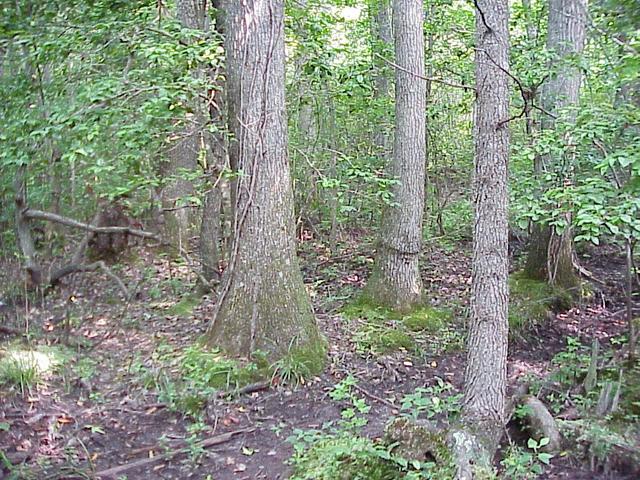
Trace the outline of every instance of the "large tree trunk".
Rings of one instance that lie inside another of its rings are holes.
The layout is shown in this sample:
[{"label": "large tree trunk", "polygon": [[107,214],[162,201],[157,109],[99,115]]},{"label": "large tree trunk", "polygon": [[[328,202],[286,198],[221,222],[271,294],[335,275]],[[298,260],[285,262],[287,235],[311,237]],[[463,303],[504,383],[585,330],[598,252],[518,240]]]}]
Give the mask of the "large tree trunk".
[{"label": "large tree trunk", "polygon": [[[193,208],[186,199],[195,195],[195,186],[192,180],[186,178],[188,173],[194,171],[198,168],[197,159],[203,143],[201,137],[202,109],[194,105],[196,113],[196,122],[188,122],[183,129],[177,133],[177,138],[166,153],[168,157],[161,167],[162,176],[169,179],[161,192],[162,206],[164,214],[165,236],[167,241],[180,248],[187,248],[189,237],[196,219]],[[178,0],[176,4],[176,16],[184,28],[203,30],[207,29],[206,0]],[[195,72],[196,76],[203,72]]]},{"label": "large tree trunk", "polygon": [[[558,67],[542,87],[541,98],[544,109],[554,115],[565,109],[578,106],[581,80],[581,73],[575,57],[581,54],[584,48],[586,33],[587,0],[549,0],[547,48],[553,53],[553,61]],[[542,280],[579,294],[580,281],[575,271],[573,259],[574,253],[572,232],[570,227],[561,233],[548,226],[534,225],[525,270],[526,275],[532,278]],[[549,170],[556,170],[563,160],[540,155],[536,160],[535,165],[536,174],[540,175]],[[555,128],[555,118],[546,114],[542,119],[541,125],[543,130]],[[567,111],[565,121],[575,122],[575,112]],[[559,180],[570,185],[570,179],[564,178]],[[567,213],[567,224],[572,220]]]},{"label": "large tree trunk", "polygon": [[393,0],[393,18],[396,56],[396,124],[393,160],[391,164],[391,175],[400,182],[393,187],[393,205],[384,210],[374,269],[364,294],[374,302],[401,311],[408,311],[422,302],[422,284],[419,268],[419,259],[422,243],[422,220],[424,208],[425,146],[425,119],[426,97],[424,73],[423,3],[412,0]]},{"label": "large tree trunk", "polygon": [[325,345],[316,324],[310,300],[303,283],[297,260],[294,235],[293,202],[287,152],[287,136],[284,94],[285,68],[283,0],[247,0],[228,3],[225,45],[227,60],[227,84],[230,130],[233,136],[230,146],[230,162],[238,173],[235,192],[234,243],[214,317],[207,333],[208,343],[220,347],[231,354],[249,356],[259,350],[266,353],[272,362],[290,354],[302,361],[308,370],[316,371],[323,363]]},{"label": "large tree trunk", "polygon": [[463,416],[464,428],[476,441],[471,453],[462,451],[458,458],[459,478],[469,478],[473,469],[468,460],[473,458],[477,466],[489,466],[503,432],[505,418],[508,329],[508,175],[509,141],[508,123],[501,123],[509,117],[509,90],[507,73],[509,65],[508,0],[478,0],[476,16],[476,70],[475,143],[473,195],[474,213],[474,241],[472,271],[471,316],[469,325],[467,363],[465,373]]}]

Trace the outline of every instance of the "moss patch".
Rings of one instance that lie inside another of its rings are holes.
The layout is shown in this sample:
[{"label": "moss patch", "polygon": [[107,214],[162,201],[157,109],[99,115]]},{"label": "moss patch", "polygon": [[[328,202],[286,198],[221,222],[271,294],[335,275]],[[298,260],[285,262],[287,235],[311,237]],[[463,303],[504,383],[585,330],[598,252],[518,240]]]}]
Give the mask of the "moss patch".
[{"label": "moss patch", "polygon": [[327,343],[324,338],[320,338],[317,342],[310,343],[304,347],[300,347],[293,349],[284,357],[277,361],[270,367],[273,371],[273,375],[279,377],[284,383],[295,384],[302,383],[311,376],[319,374],[324,368],[326,361]]},{"label": "moss patch", "polygon": [[571,295],[563,289],[550,286],[547,282],[535,280],[526,277],[523,271],[511,275],[509,280],[510,294],[509,323],[511,334],[520,335],[529,328],[544,323],[551,311],[561,311],[570,308],[573,302]]},{"label": "moss patch", "polygon": [[416,351],[427,344],[440,343],[443,347],[442,338],[451,338],[447,333],[452,324],[453,316],[450,310],[427,306],[416,308],[410,312],[403,313],[371,303],[367,297],[362,296],[355,301],[345,306],[343,310],[343,315],[357,326],[352,339],[360,352],[379,354],[400,350]]},{"label": "moss patch", "polygon": [[194,308],[200,304],[201,297],[191,294],[187,294],[182,297],[179,302],[178,302],[167,309],[167,314],[172,316],[183,317],[187,317],[191,315]]}]

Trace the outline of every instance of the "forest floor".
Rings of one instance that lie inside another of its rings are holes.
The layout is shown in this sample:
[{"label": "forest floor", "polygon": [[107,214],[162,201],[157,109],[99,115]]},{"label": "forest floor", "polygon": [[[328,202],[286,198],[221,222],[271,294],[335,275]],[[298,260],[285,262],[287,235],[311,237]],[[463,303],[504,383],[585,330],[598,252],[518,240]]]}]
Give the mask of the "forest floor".
[{"label": "forest floor", "polygon": [[[176,359],[197,342],[212,315],[213,301],[208,296],[194,303],[189,296],[196,279],[186,263],[139,246],[129,260],[113,270],[136,291],[133,300],[126,302],[111,279],[98,273],[73,276],[45,297],[25,303],[18,287],[0,293],[5,302],[2,325],[31,332],[28,338],[0,337],[0,352],[18,348],[36,348],[43,358],[60,356],[60,365],[33,385],[0,386],[0,451],[5,456],[0,465],[0,478],[49,479],[96,478],[131,479],[285,479],[292,471],[287,462],[306,431],[339,424],[347,404],[328,395],[349,376],[353,393],[369,405],[359,432],[373,439],[381,436],[387,420],[401,411],[402,397],[420,387],[439,387],[438,378],[454,386],[448,395],[461,391],[464,367],[463,324],[470,287],[470,245],[460,244],[449,249],[437,244],[425,248],[423,278],[427,297],[434,307],[447,307],[455,316],[448,328],[422,337],[416,349],[400,347],[394,351],[374,352],[361,333],[363,319],[344,317],[342,306],[354,298],[367,276],[373,249],[366,239],[353,234],[332,257],[324,246],[310,241],[300,247],[305,281],[314,301],[318,321],[329,342],[328,363],[323,373],[294,388],[275,384],[255,385],[255,391],[226,396],[211,395],[199,420],[172,407],[171,377],[181,371]],[[526,375],[543,376],[552,370],[551,360],[566,347],[569,336],[589,345],[596,336],[607,349],[625,331],[623,293],[624,262],[612,248],[602,247],[581,261],[601,282],[591,304],[558,313],[510,344],[508,375],[511,387]],[[630,474],[597,473],[570,454],[555,457],[540,479],[638,478]],[[18,265],[7,260],[1,267],[5,287],[18,278]]]}]

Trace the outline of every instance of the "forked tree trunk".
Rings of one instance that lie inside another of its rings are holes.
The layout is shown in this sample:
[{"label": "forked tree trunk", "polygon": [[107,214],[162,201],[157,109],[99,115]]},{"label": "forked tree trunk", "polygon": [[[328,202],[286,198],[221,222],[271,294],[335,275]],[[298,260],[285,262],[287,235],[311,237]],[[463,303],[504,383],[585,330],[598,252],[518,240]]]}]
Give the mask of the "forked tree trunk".
[{"label": "forked tree trunk", "polygon": [[317,327],[309,297],[304,286],[296,255],[293,215],[293,201],[287,153],[287,128],[284,96],[285,68],[283,0],[246,0],[242,2],[228,2],[226,21],[227,90],[228,94],[230,130],[233,137],[230,143],[230,162],[238,171],[235,196],[234,242],[215,313],[207,333],[208,344],[220,347],[228,353],[248,357],[260,349],[273,362],[290,354],[302,361],[308,370],[318,370],[323,363],[325,345]]},{"label": "forked tree trunk", "polygon": [[[475,168],[473,184],[474,230],[471,301],[463,411],[463,428],[475,442],[460,442],[457,458],[459,470],[458,478],[472,478],[474,469],[489,467],[503,432],[505,420],[508,326],[508,194],[509,125],[503,122],[509,117],[509,89],[507,72],[509,68],[508,0],[478,0],[476,15],[476,96],[474,131],[475,154],[474,159]],[[465,448],[465,443],[474,447]]]},{"label": "forked tree trunk", "polygon": [[408,311],[422,302],[422,284],[419,268],[419,259],[422,243],[422,220],[424,208],[426,84],[423,78],[425,69],[424,64],[423,3],[413,0],[393,0],[393,19],[396,59],[396,123],[393,159],[391,163],[391,175],[399,181],[393,188],[393,205],[386,208],[383,216],[374,268],[365,290],[364,295],[374,302],[401,311]]},{"label": "forked tree trunk", "polygon": [[[559,66],[542,87],[541,100],[545,110],[555,115],[564,109],[578,106],[581,80],[581,72],[577,64],[577,56],[581,54],[584,48],[586,33],[587,0],[549,0],[547,48],[553,53],[553,63]],[[562,234],[547,226],[534,224],[525,270],[526,275],[531,278],[542,280],[579,294],[580,282],[574,267],[573,259],[574,253],[572,232],[570,226]],[[557,169],[563,159],[546,156],[537,157],[535,164],[536,174],[540,175],[547,171]],[[555,118],[545,114],[541,123],[543,131],[555,128]],[[575,123],[575,112],[568,111],[564,120]],[[567,222],[570,223],[571,217],[567,213]]]}]

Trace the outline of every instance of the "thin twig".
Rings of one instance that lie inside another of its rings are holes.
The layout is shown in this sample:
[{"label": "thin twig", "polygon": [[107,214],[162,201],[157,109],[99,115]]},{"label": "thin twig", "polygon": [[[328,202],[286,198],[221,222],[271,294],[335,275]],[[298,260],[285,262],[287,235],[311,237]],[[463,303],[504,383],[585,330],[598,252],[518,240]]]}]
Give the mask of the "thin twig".
[{"label": "thin twig", "polygon": [[393,409],[399,409],[396,405],[391,402],[387,400],[377,396],[369,392],[363,388],[356,384],[351,385],[357,390],[366,396]]},{"label": "thin twig", "polygon": [[387,59],[383,56],[377,53],[373,54],[380,58],[385,62],[394,67],[398,69],[423,80],[432,82],[436,83],[440,83],[454,88],[458,88],[475,91],[475,87],[463,84],[459,84],[447,81],[442,79],[431,77],[427,77],[411,71]]}]

